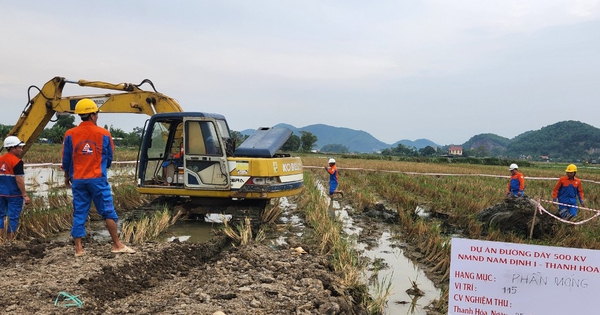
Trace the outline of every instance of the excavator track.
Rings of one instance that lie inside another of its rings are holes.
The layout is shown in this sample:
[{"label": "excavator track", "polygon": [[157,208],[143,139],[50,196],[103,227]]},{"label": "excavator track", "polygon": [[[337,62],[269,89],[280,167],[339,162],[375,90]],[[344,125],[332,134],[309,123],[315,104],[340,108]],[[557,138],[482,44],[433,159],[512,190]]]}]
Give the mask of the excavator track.
[{"label": "excavator track", "polygon": [[125,218],[126,221],[131,221],[146,217],[157,211],[161,211],[166,208],[170,210],[174,215],[181,212],[180,218],[184,220],[203,220],[205,215],[210,214],[221,214],[225,216],[231,216],[229,224],[235,226],[244,222],[246,218],[249,218],[253,229],[260,227],[262,223],[262,215],[269,201],[260,199],[232,200],[225,200],[201,198],[188,198],[173,196],[159,196],[149,203],[128,212]]}]

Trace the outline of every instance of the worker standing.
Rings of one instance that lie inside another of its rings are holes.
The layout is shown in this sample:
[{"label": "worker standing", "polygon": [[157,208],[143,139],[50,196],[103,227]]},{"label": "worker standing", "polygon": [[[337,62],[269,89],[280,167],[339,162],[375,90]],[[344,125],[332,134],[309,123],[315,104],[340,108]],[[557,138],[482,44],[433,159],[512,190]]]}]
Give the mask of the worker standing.
[{"label": "worker standing", "polygon": [[553,191],[553,202],[558,202],[559,215],[564,219],[568,220],[576,216],[578,211],[577,203],[577,199],[579,200],[580,206],[584,206],[584,193],[580,179],[576,178],[577,167],[573,164],[569,164],[565,171],[567,175],[560,177]]},{"label": "worker standing", "polygon": [[509,170],[511,174],[508,184],[506,195],[507,197],[511,196],[520,197],[524,196],[525,183],[524,182],[524,175],[518,171],[518,165],[514,163],[509,166]]},{"label": "worker standing", "polygon": [[325,170],[330,174],[329,189],[329,196],[333,198],[333,195],[337,193],[341,195],[343,198],[343,192],[339,190],[337,190],[337,188],[339,184],[339,174],[336,166],[336,162],[334,158],[330,158],[328,162],[329,167],[325,167]]},{"label": "worker standing", "polygon": [[4,141],[3,147],[8,151],[0,157],[0,236],[4,228],[4,219],[8,214],[9,222],[7,229],[7,240],[13,239],[18,226],[19,218],[23,208],[23,203],[30,204],[30,199],[26,192],[24,178],[24,164],[21,158],[24,144],[17,136],[8,136]]},{"label": "worker standing", "polygon": [[79,115],[82,121],[79,126],[69,130],[65,133],[62,152],[62,168],[65,173],[65,184],[72,187],[74,212],[73,213],[73,224],[71,232],[75,245],[75,256],[83,256],[85,253],[82,246],[82,239],[86,234],[85,224],[93,201],[98,213],[104,220],[113,243],[112,253],[136,253],[132,249],[120,242],[117,231],[117,225],[118,217],[114,207],[111,189],[107,177],[107,170],[112,164],[114,145],[109,131],[97,125],[99,111],[97,105],[90,99],[82,99],[76,103],[75,113]]}]

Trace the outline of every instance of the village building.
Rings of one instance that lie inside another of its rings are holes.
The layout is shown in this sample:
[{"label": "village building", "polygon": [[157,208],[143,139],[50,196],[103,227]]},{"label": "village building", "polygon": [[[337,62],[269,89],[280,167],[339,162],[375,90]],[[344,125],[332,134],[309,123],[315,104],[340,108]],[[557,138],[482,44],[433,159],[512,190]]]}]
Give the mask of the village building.
[{"label": "village building", "polygon": [[463,152],[463,150],[462,146],[450,146],[448,150],[448,153],[449,155],[462,156]]}]

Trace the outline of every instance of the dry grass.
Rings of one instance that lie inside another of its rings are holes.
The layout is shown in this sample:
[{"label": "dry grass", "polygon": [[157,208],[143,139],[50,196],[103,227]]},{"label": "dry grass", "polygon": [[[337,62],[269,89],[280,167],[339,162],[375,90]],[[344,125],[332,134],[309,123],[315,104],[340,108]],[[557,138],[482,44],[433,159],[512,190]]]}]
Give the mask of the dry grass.
[{"label": "dry grass", "polygon": [[[62,144],[34,144],[30,148],[23,159],[26,165],[30,163],[61,163],[61,156]],[[116,147],[114,153],[114,161],[135,161],[137,158],[138,148],[130,148]]]},{"label": "dry grass", "polygon": [[269,203],[263,212],[262,211],[262,215],[261,219],[262,223],[267,225],[274,224],[279,217],[280,217],[283,212],[283,210],[280,204],[280,199],[275,199],[273,204]]},{"label": "dry grass", "polygon": [[252,227],[250,219],[247,216],[242,223],[236,225],[236,231],[230,224],[229,226],[228,220],[223,220],[224,224],[223,228],[223,232],[233,241],[235,245],[239,245],[241,246],[246,245],[253,241],[256,242],[260,242],[264,240],[266,236],[262,227],[254,238],[253,237]]},{"label": "dry grass", "polygon": [[133,176],[124,178],[132,178],[126,185],[125,183],[115,184],[112,185],[113,197],[115,208],[123,210],[130,210],[141,206],[149,202],[153,197],[147,195],[143,195],[138,192],[136,186],[130,183],[134,183]]},{"label": "dry grass", "polygon": [[[56,233],[70,229],[72,224],[72,214],[73,210],[72,199],[66,188],[58,183],[49,182],[45,183],[49,188],[46,196],[38,196],[31,194],[32,203],[25,206],[21,215],[17,233],[17,237],[39,237],[43,238],[50,237]],[[118,166],[116,178],[113,182],[112,189],[115,208],[124,211],[132,209],[146,203],[150,198],[140,195],[137,191],[134,185],[133,175],[125,168]],[[97,214],[92,204],[90,215],[93,221],[102,219]],[[155,227],[150,224],[146,229],[150,229],[146,232],[150,235],[154,233],[153,229],[162,229],[164,225],[159,225]]]},{"label": "dry grass", "polygon": [[[501,201],[507,184],[508,170],[503,166],[492,166],[457,164],[429,164],[425,163],[337,158],[340,171],[340,187],[358,210],[382,200],[398,209],[400,224],[407,241],[420,246],[427,262],[439,276],[447,282],[449,276],[450,238],[442,228],[442,224],[449,224],[461,230],[464,236],[475,239],[581,248],[600,249],[600,220],[593,220],[582,226],[558,225],[554,233],[538,240],[530,241],[520,236],[491,230],[484,238],[480,222],[476,222],[476,213]],[[322,169],[329,157],[309,155],[302,158],[304,166],[316,166],[314,170],[305,172],[305,190],[301,196],[302,200],[299,208],[304,209],[307,223],[312,227],[312,237],[321,252],[330,256],[332,268],[341,275],[345,285],[357,288],[361,286],[364,265],[361,261],[358,253],[353,250],[353,242],[343,237],[340,224],[328,216],[326,198],[316,189],[316,179],[327,182],[327,174]],[[32,207],[23,213],[19,234],[46,237],[55,231],[70,228],[72,211],[69,197],[62,195],[52,195],[46,200],[34,200]],[[519,169],[526,175],[526,194],[548,200],[557,177],[564,175],[564,165],[538,164],[533,167]],[[586,197],[586,206],[595,209],[600,209],[600,185],[589,181],[600,182],[600,170],[581,166],[577,176],[582,178]],[[26,162],[60,162],[60,145],[40,145],[32,148],[25,158]],[[133,186],[114,185],[115,203],[124,208],[133,207],[141,198]],[[149,219],[129,233],[128,237],[137,241],[150,237],[159,229],[150,226],[164,226],[164,219],[156,218],[157,223],[151,223]],[[239,243],[252,241],[252,231],[249,223],[241,225],[230,237],[239,239]],[[413,214],[417,205],[443,215],[445,223],[440,219],[421,219]],[[444,288],[442,297],[437,303],[437,310],[443,312],[448,299],[448,290]],[[279,207],[275,206],[266,215],[267,220],[278,217]],[[577,216],[582,219],[590,217],[592,213],[583,211]],[[39,153],[35,153],[34,148],[40,148]],[[128,157],[123,160],[136,159]]]},{"label": "dry grass", "polygon": [[120,237],[123,241],[135,244],[141,244],[150,240],[156,239],[162,232],[166,231],[169,227],[175,223],[181,214],[181,211],[172,217],[169,208],[165,208],[161,211],[154,212],[150,217],[145,216],[136,221],[124,222],[121,228],[121,233]]},{"label": "dry grass", "polygon": [[372,288],[371,299],[367,301],[362,302],[367,305],[367,311],[371,314],[383,314],[389,298],[391,294],[392,284],[392,275],[383,278],[381,282],[375,282]]},{"label": "dry grass", "polygon": [[[462,176],[484,174],[486,175],[509,176],[508,165],[504,166],[480,165],[452,163],[454,164],[442,164],[400,161],[396,160],[375,160],[344,158],[337,157],[336,164],[342,175],[350,169],[365,169],[369,171],[392,172],[402,172],[408,174],[416,173],[447,174],[453,174]],[[564,175],[565,170],[567,163],[558,164],[550,163],[536,163],[531,167],[523,167],[519,169],[525,176],[536,177],[556,177]],[[322,171],[322,167],[326,165],[327,160],[330,156],[318,155],[306,155],[301,158],[305,167],[318,167],[318,171]],[[597,181],[600,181],[600,170],[590,166],[578,166],[580,175],[585,174],[585,179]]]},{"label": "dry grass", "polygon": [[318,245],[318,249],[321,253],[330,257],[330,262],[332,267],[341,278],[343,285],[352,288],[358,292],[364,292],[363,285],[363,272],[365,265],[361,260],[359,253],[355,249],[355,245],[352,240],[348,239],[342,231],[341,223],[330,216],[328,210],[328,197],[321,194],[318,189],[314,178],[305,174],[305,184],[306,188],[302,194],[298,207],[303,211],[306,223],[312,228],[310,236],[312,242]]},{"label": "dry grass", "polygon": [[72,206],[71,197],[66,194],[66,192],[60,193],[52,193],[45,197],[31,197],[31,205],[26,205],[21,213],[17,235],[20,236],[45,238],[50,236],[55,233],[69,229],[72,224]]},{"label": "dry grass", "polygon": [[[509,173],[505,166],[493,166],[458,164],[442,164],[338,158],[337,163],[340,173],[340,187],[352,201],[356,209],[382,202],[398,209],[400,220],[399,224],[408,242],[421,248],[425,263],[446,283],[449,279],[450,251],[448,231],[441,227],[450,225],[462,232],[464,237],[494,241],[595,249],[600,249],[600,219],[593,220],[581,226],[558,224],[556,230],[550,235],[546,235],[541,239],[530,241],[524,236],[492,230],[484,236],[481,223],[476,220],[476,215],[482,210],[503,201]],[[543,200],[551,200],[551,194],[557,178],[564,175],[565,165],[542,164],[520,169],[526,176],[526,194]],[[594,182],[600,182],[600,170],[589,167],[579,167],[578,177],[582,179],[586,198],[586,207],[600,210],[600,184]],[[309,155],[302,158],[304,166],[316,166],[308,172],[323,182],[327,182],[327,174],[321,169],[329,157]],[[442,215],[441,219],[423,219],[413,214],[417,206]],[[443,313],[447,312],[447,288],[444,288],[443,295],[436,305],[436,309]],[[590,217],[595,213],[581,210],[578,216],[579,221]],[[329,242],[333,235],[323,234],[323,242]],[[542,205],[552,211],[557,210],[543,201]]]}]

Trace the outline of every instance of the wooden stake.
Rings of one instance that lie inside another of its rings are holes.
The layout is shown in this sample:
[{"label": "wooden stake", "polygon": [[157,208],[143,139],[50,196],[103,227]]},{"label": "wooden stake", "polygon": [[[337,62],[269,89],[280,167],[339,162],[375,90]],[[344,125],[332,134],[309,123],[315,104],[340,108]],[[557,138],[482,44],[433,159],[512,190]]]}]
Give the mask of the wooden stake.
[{"label": "wooden stake", "polygon": [[531,227],[529,237],[530,241],[532,238],[532,236],[534,228],[536,217],[539,205],[540,205],[540,199],[538,196],[537,203],[537,207],[535,207],[533,217],[531,224]]}]

